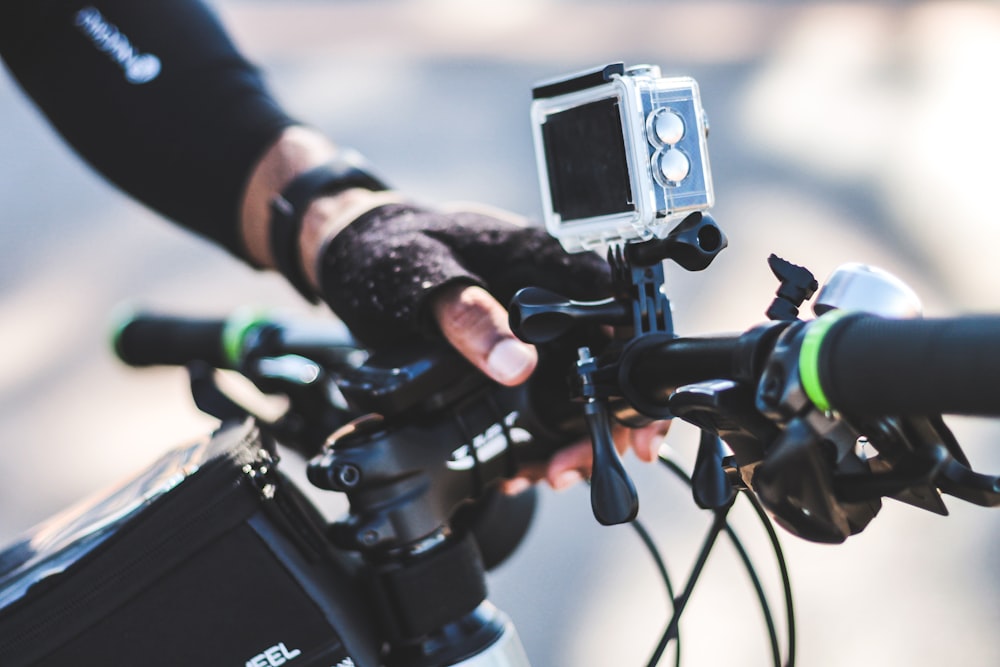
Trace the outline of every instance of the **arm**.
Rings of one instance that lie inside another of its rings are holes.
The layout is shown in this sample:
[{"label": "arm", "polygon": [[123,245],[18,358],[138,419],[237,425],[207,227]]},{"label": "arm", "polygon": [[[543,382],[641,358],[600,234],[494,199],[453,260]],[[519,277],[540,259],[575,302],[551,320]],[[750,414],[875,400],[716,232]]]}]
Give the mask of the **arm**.
[{"label": "arm", "polygon": [[[111,181],[152,208],[259,267],[275,267],[269,243],[270,203],[296,175],[329,160],[337,150],[324,135],[294,122],[271,97],[259,72],[239,53],[212,12],[198,0],[93,0],[19,0],[0,28],[0,53],[25,90],[75,151]],[[435,303],[445,334],[481,368],[499,380],[511,383],[523,381],[535,366],[534,350],[513,339],[502,307],[481,288],[457,290]],[[322,291],[318,274],[319,254],[326,242],[358,215],[384,201],[399,199],[398,195],[352,190],[315,200],[304,215],[300,243],[304,273],[316,292]],[[470,325],[479,335],[467,335]]]},{"label": "arm", "polygon": [[[292,120],[270,95],[259,72],[241,56],[212,12],[198,0],[14,0],[0,28],[0,53],[17,79],[60,133],[86,161],[123,190],[169,218],[214,241],[258,267],[274,269],[271,202],[299,175],[330,160],[338,151],[326,137]],[[474,364],[498,382],[515,385],[527,379],[537,363],[536,351],[513,337],[500,301],[516,286],[508,274],[515,257],[531,256],[536,274],[563,274],[563,280],[578,286],[606,280],[606,267],[594,257],[567,260],[555,241],[504,216],[476,213],[454,214],[412,205],[392,209],[384,204],[404,201],[400,194],[353,188],[307,202],[294,244],[306,291],[322,296],[364,341],[391,344],[395,336],[419,334],[422,315]],[[538,474],[554,482],[565,472],[588,467],[588,448],[578,447]],[[403,263],[408,286],[383,280]],[[653,450],[635,441],[640,456],[647,459]],[[349,302],[359,294],[369,300],[362,304]]]}]

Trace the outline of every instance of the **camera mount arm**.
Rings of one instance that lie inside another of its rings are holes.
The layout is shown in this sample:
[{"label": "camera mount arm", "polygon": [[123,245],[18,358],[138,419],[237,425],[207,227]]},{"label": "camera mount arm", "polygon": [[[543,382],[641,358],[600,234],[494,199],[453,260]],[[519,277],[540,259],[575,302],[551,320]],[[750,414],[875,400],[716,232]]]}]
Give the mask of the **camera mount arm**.
[{"label": "camera mount arm", "polygon": [[[597,323],[631,330],[631,343],[645,339],[665,340],[674,337],[670,305],[663,289],[665,282],[663,262],[669,259],[690,271],[706,269],[727,244],[725,235],[710,216],[697,212],[688,216],[664,238],[612,247],[608,253],[616,296],[601,301],[587,302],[574,301],[540,288],[526,288],[515,295],[509,310],[512,329],[521,339],[534,344],[549,343],[565,336],[580,325]],[[612,345],[606,352],[595,356],[589,347],[578,348],[576,399],[582,401],[593,448],[593,467],[591,481],[591,503],[596,519],[606,526],[634,520],[638,510],[637,494],[616,450],[611,433],[612,400],[625,397],[618,381],[623,347]]]}]

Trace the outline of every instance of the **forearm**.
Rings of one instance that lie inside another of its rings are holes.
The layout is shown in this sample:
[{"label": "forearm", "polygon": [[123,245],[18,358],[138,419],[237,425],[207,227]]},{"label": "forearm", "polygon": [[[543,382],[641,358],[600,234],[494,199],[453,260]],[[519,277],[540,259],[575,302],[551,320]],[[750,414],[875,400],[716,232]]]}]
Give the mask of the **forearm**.
[{"label": "forearm", "polygon": [[271,203],[295,176],[330,159],[336,150],[324,136],[307,128],[295,126],[285,129],[275,143],[270,146],[253,168],[243,194],[240,210],[240,232],[250,260],[261,267],[275,267],[269,242],[269,234],[271,218]]},{"label": "forearm", "polygon": [[[0,53],[25,90],[78,153],[119,187],[164,215],[217,242],[236,254],[260,261],[266,257],[251,252],[243,238],[242,210],[251,206],[247,196],[248,180],[264,155],[294,123],[269,94],[257,70],[240,55],[211,11],[197,0],[18,0],[7,3],[4,21],[0,22]],[[323,160],[328,147],[311,149],[303,159]]]},{"label": "forearm", "polygon": [[[277,141],[266,152],[254,168],[244,193],[241,209],[241,234],[250,259],[257,265],[271,268],[275,266],[270,240],[272,218],[271,203],[294,177],[328,161],[335,155],[337,150],[322,134],[305,127],[294,126],[285,130]],[[362,188],[351,188],[332,196],[320,196],[312,201],[304,213],[297,242],[301,265],[309,285],[318,293],[320,284],[318,273],[320,254],[329,240],[364,212],[382,204],[399,200],[401,195],[392,191],[375,192]]]}]

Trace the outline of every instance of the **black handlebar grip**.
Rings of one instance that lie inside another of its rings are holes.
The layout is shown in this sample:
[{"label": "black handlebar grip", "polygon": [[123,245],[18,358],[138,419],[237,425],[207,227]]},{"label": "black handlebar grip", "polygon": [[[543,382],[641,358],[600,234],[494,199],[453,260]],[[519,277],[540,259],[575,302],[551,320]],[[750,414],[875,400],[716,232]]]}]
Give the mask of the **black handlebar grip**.
[{"label": "black handlebar grip", "polygon": [[201,319],[143,314],[133,316],[117,329],[113,342],[116,354],[126,363],[133,366],[168,365],[185,365],[194,361],[203,361],[217,368],[228,368],[233,365],[225,352],[223,338],[226,321],[221,319]]},{"label": "black handlebar grip", "polygon": [[818,351],[817,368],[820,387],[831,407],[853,416],[952,414],[1000,416],[1000,316],[972,316],[946,319],[896,320],[867,315],[848,315],[833,323],[823,336]]}]

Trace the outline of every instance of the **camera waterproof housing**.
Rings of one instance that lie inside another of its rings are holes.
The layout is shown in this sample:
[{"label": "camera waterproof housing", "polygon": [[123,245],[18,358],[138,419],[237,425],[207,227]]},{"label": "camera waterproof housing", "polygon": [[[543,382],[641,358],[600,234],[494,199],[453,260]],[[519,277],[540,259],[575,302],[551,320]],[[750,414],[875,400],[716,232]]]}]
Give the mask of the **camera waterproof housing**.
[{"label": "camera waterproof housing", "polygon": [[662,78],[658,67],[645,65],[627,68],[619,63],[540,83],[534,87],[531,116],[546,228],[571,253],[606,245],[664,237],[676,223],[694,211],[709,209],[714,200],[707,147],[707,124],[696,81],[688,77]]}]

